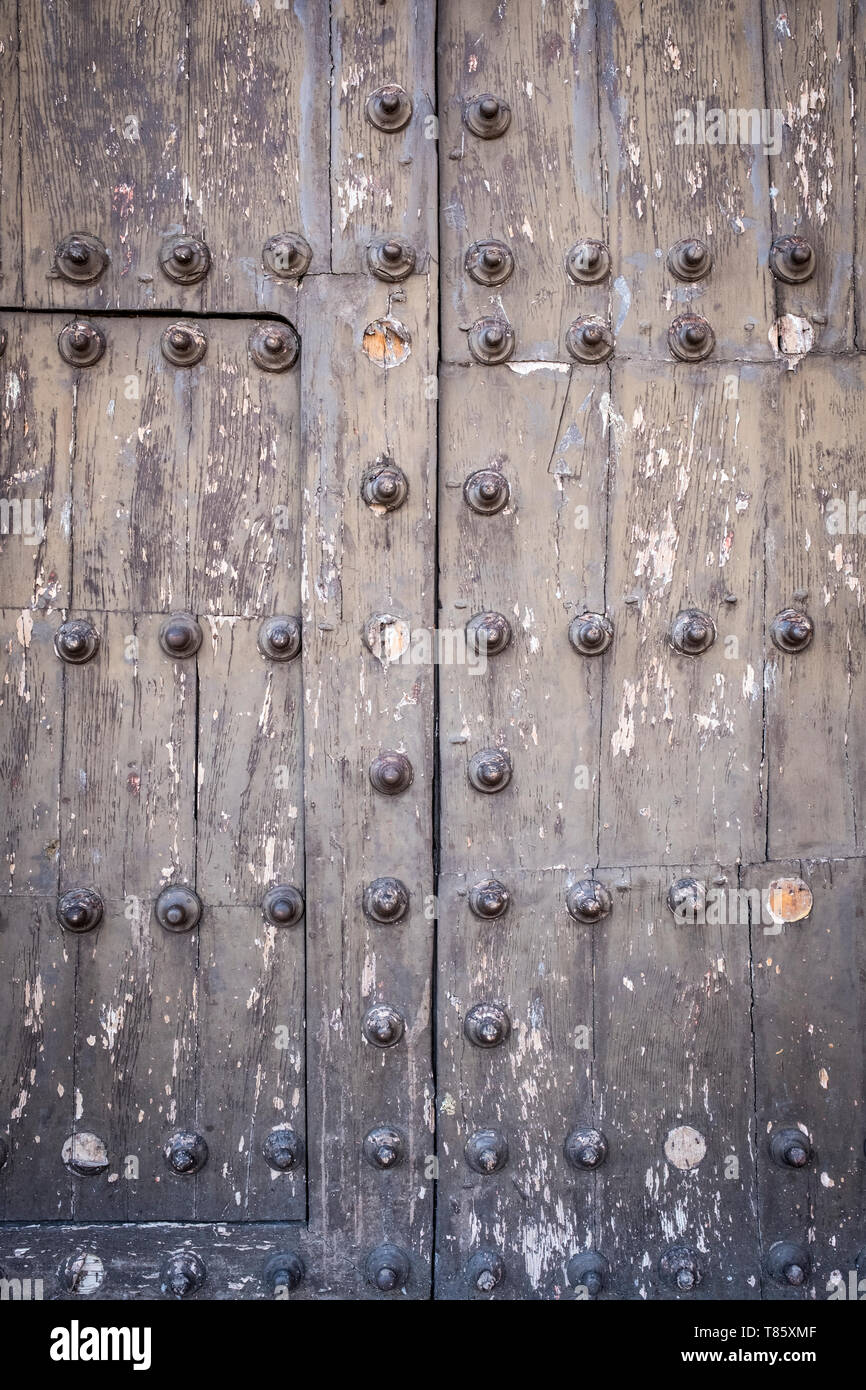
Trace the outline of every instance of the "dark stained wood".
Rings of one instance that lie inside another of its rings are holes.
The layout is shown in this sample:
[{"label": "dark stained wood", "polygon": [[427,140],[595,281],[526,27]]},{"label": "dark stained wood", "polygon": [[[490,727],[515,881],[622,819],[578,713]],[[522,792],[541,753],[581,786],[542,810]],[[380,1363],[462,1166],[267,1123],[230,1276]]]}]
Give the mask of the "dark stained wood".
[{"label": "dark stained wood", "polygon": [[15,0],[3,0],[0,10],[0,283],[4,303],[20,303],[22,294],[22,271],[21,248],[22,224],[20,194],[21,165],[19,143],[19,53],[18,6]]}]

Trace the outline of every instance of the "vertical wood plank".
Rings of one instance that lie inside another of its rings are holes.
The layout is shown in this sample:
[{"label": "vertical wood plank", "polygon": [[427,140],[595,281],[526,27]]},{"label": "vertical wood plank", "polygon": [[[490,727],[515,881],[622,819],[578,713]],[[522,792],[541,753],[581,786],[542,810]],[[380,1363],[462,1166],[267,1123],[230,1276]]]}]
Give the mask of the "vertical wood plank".
[{"label": "vertical wood plank", "polygon": [[20,177],[21,171],[19,89],[19,46],[18,5],[15,0],[3,0],[0,10],[0,283],[5,304],[20,304],[22,300],[22,234]]}]

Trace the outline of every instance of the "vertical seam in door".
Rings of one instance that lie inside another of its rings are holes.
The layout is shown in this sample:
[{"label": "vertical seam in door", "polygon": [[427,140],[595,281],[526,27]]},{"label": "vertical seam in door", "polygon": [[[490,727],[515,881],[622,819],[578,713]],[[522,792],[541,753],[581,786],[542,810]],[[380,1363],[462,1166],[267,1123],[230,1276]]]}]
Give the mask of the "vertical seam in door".
[{"label": "vertical seam in door", "polygon": [[[433,749],[432,806],[432,880],[434,908],[432,949],[430,953],[431,985],[430,997],[431,1023],[430,1031],[434,1178],[432,1190],[430,1287],[429,1300],[436,1300],[438,1237],[438,1157],[438,987],[439,884],[441,860],[440,814],[441,810],[441,767],[439,743],[440,697],[440,674],[438,661],[433,661],[433,708],[432,727]],[[432,258],[428,292],[435,284],[436,298],[436,391],[434,472],[432,482],[434,555],[433,578],[433,611],[434,631],[440,627],[440,522],[439,511],[441,391],[441,347],[442,263],[439,245],[441,212],[439,178],[440,141],[437,137],[434,180],[437,213],[436,224],[436,258]],[[439,73],[438,69],[440,8],[437,3],[433,27],[433,97],[437,121],[439,114]],[[434,263],[436,268],[435,283],[432,274]]]}]

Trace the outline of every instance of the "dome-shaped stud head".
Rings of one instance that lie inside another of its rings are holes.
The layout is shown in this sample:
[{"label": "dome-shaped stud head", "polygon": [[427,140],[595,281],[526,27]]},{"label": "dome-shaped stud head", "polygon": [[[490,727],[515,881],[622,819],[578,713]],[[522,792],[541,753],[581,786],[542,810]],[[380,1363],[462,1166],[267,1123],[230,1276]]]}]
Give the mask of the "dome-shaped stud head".
[{"label": "dome-shaped stud head", "polygon": [[566,1268],[566,1276],[569,1286],[578,1291],[584,1291],[583,1296],[590,1299],[596,1298],[604,1289],[608,1281],[609,1269],[607,1260],[597,1251],[590,1250],[578,1253],[571,1257]]},{"label": "dome-shaped stud head", "polygon": [[604,243],[594,239],[584,238],[573,245],[566,254],[565,264],[568,275],[577,284],[595,284],[605,279],[610,274],[611,260],[608,248]]},{"label": "dome-shaped stud head", "polygon": [[582,656],[597,656],[603,654],[609,647],[613,639],[613,626],[610,620],[603,614],[588,612],[583,612],[572,619],[569,625],[568,638],[575,651]]},{"label": "dome-shaped stud head", "polygon": [[712,267],[712,255],[706,244],[700,240],[692,238],[679,241],[670,248],[667,258],[668,269],[677,279],[687,282],[697,281],[708,275]]},{"label": "dome-shaped stud head", "polygon": [[77,934],[86,933],[96,928],[103,920],[104,905],[100,895],[93,889],[75,889],[64,893],[58,900],[56,912],[58,921],[64,930]]},{"label": "dome-shaped stud head", "polygon": [[500,1171],[507,1165],[509,1153],[506,1137],[495,1130],[482,1130],[471,1135],[464,1148],[464,1154],[467,1165],[476,1173],[488,1176]]},{"label": "dome-shaped stud head", "polygon": [[205,333],[199,324],[191,321],[177,321],[167,326],[161,335],[160,348],[162,355],[170,364],[179,368],[190,368],[199,364],[203,359],[207,351],[208,341]]},{"label": "dome-shaped stud head", "polygon": [[472,651],[479,655],[494,656],[503,652],[510,644],[512,636],[511,626],[506,616],[495,611],[485,611],[472,616],[466,625],[467,641]]},{"label": "dome-shaped stud head", "polygon": [[384,1049],[396,1046],[404,1036],[405,1028],[405,1020],[398,1010],[387,1004],[377,1004],[367,1010],[362,1023],[362,1033],[367,1042],[376,1047]]},{"label": "dome-shaped stud head", "polygon": [[293,367],[298,360],[300,353],[300,338],[294,326],[287,323],[265,322],[257,325],[253,330],[248,340],[248,349],[252,360],[261,370],[272,373],[282,373]]},{"label": "dome-shaped stud head", "polygon": [[774,644],[780,651],[791,654],[802,652],[811,644],[814,634],[814,622],[806,613],[798,609],[788,608],[777,614],[771,626],[771,638]]},{"label": "dome-shaped stud head", "polygon": [[612,907],[611,895],[604,885],[593,879],[584,879],[574,883],[566,892],[566,906],[570,915],[575,921],[592,925],[609,915]]},{"label": "dome-shaped stud head", "polygon": [[697,361],[706,359],[713,352],[715,344],[715,335],[709,322],[701,316],[694,314],[683,314],[674,319],[668,329],[668,342],[671,353],[676,358],[683,361]]},{"label": "dome-shaped stud head", "polygon": [[684,925],[693,924],[704,920],[706,903],[706,885],[692,876],[684,876],[670,885],[667,896],[667,904],[677,922]]},{"label": "dome-shaped stud head", "polygon": [[273,1255],[266,1261],[263,1271],[263,1282],[272,1295],[279,1296],[286,1291],[292,1291],[302,1283],[306,1273],[304,1263],[295,1252],[281,1252]]},{"label": "dome-shaped stud head", "polygon": [[371,784],[376,791],[383,795],[397,795],[406,791],[412,784],[414,773],[411,761],[404,753],[391,750],[386,750],[377,755],[370,765],[369,774]]},{"label": "dome-shaped stud head", "polygon": [[89,621],[81,619],[71,619],[63,623],[55,633],[54,642],[55,653],[64,662],[70,664],[83,664],[91,660],[99,650],[100,638],[96,629]]},{"label": "dome-shaped stud head", "polygon": [[482,469],[474,472],[467,477],[463,490],[465,500],[472,510],[481,515],[491,515],[503,511],[510,499],[510,486],[503,473],[490,469]]},{"label": "dome-shaped stud head", "polygon": [[104,244],[99,238],[81,233],[72,233],[60,242],[55,251],[55,271],[58,276],[71,283],[80,284],[92,283],[99,279],[108,265],[109,261],[108,253]]},{"label": "dome-shaped stud head", "polygon": [[487,879],[476,884],[469,890],[468,901],[470,909],[475,916],[484,920],[497,920],[506,914],[510,904],[510,895],[505,885],[496,879]]},{"label": "dome-shaped stud head", "polygon": [[160,249],[159,264],[164,274],[175,283],[189,285],[201,281],[208,273],[211,263],[211,254],[206,244],[200,239],[189,236],[177,236],[168,239]]},{"label": "dome-shaped stud head", "polygon": [[470,353],[474,360],[484,365],[496,365],[507,361],[513,354],[516,343],[514,331],[510,323],[501,318],[485,317],[476,321],[468,331],[468,345]]},{"label": "dome-shaped stud head", "polygon": [[702,1277],[697,1252],[691,1247],[684,1245],[674,1245],[667,1248],[660,1257],[658,1267],[658,1274],[662,1283],[676,1292],[691,1292],[701,1283]]},{"label": "dome-shaped stud head", "polygon": [[303,1141],[294,1130],[286,1126],[279,1126],[269,1132],[262,1145],[262,1156],[267,1164],[275,1172],[285,1173],[295,1170],[302,1164],[304,1151]]},{"label": "dome-shaped stud head", "polygon": [[807,1167],[812,1160],[813,1154],[810,1139],[802,1130],[794,1126],[785,1126],[772,1131],[769,1140],[769,1153],[774,1163],[781,1167],[799,1169]]},{"label": "dome-shaped stud head", "polygon": [[814,250],[807,239],[794,235],[778,238],[771,247],[769,261],[771,270],[776,278],[786,283],[798,284],[810,280],[815,272],[817,261]]},{"label": "dome-shaped stud head", "polygon": [[268,889],[263,898],[261,906],[263,918],[270,925],[281,928],[295,926],[303,920],[305,909],[304,899],[301,892],[296,886],[288,884],[277,884]]},{"label": "dome-shaped stud head", "polygon": [[802,1287],[808,1282],[812,1266],[811,1257],[805,1245],[798,1242],[782,1240],[771,1245],[766,1258],[766,1271],[777,1285],[797,1288]]},{"label": "dome-shaped stud head", "polygon": [[368,919],[383,925],[393,925],[405,918],[409,910],[410,898],[409,891],[404,883],[395,877],[383,876],[372,881],[365,887],[363,897],[363,910]]},{"label": "dome-shaped stud head", "polygon": [[402,1163],[405,1153],[405,1140],[402,1134],[392,1126],[383,1124],[375,1127],[368,1132],[363,1141],[362,1152],[366,1162],[379,1171],[389,1171]]},{"label": "dome-shaped stud head", "polygon": [[511,781],[512,769],[510,758],[505,751],[498,749],[484,749],[474,754],[469,760],[468,769],[469,782],[474,789],[485,794],[493,794],[503,791]]},{"label": "dome-shaped stud head", "polygon": [[408,480],[404,472],[391,459],[379,459],[364,475],[361,488],[363,498],[372,511],[380,515],[396,511],[405,503],[409,492]]},{"label": "dome-shaped stud head", "polygon": [[71,366],[84,368],[93,366],[101,359],[106,349],[106,337],[102,330],[91,321],[76,319],[64,325],[58,336],[58,350],[62,359]]},{"label": "dome-shaped stud head", "polygon": [[194,1131],[176,1131],[166,1141],[163,1147],[163,1154],[166,1165],[171,1172],[179,1176],[189,1176],[198,1172],[204,1167],[208,1159],[208,1147],[204,1137]]},{"label": "dome-shaped stud head", "polygon": [[202,643],[203,633],[200,625],[192,614],[185,612],[177,612],[171,614],[162,621],[159,631],[159,643],[164,653],[174,659],[187,659],[195,655]]},{"label": "dome-shaped stud head", "polygon": [[155,915],[158,922],[165,930],[175,933],[182,933],[194,929],[199,923],[203,910],[201,900],[191,888],[184,886],[171,886],[162,890],[155,903]]},{"label": "dome-shaped stud head", "polygon": [[514,270],[515,263],[513,253],[505,243],[495,240],[489,240],[473,243],[467,250],[464,260],[464,268],[468,276],[476,283],[489,286],[502,284],[509,279]]},{"label": "dome-shaped stud head", "polygon": [[386,84],[373,92],[368,96],[365,106],[365,115],[368,122],[376,128],[386,133],[396,133],[407,125],[412,115],[412,102],[407,92],[397,84]]},{"label": "dome-shaped stud head", "polygon": [[389,237],[389,238],[371,243],[367,248],[367,263],[371,273],[381,280],[394,283],[404,280],[414,271],[416,263],[416,253],[414,247],[403,238]]},{"label": "dome-shaped stud head", "polygon": [[716,626],[711,616],[701,610],[690,608],[679,612],[676,616],[670,632],[670,645],[681,654],[691,656],[699,655],[708,649],[716,639]]},{"label": "dome-shaped stud head", "polygon": [[298,232],[288,231],[271,236],[265,243],[262,253],[262,264],[266,272],[280,279],[296,279],[304,275],[309,268],[312,258],[312,249],[309,242]]},{"label": "dome-shaped stud head", "polygon": [[170,1297],[183,1298],[195,1292],[203,1286],[207,1277],[206,1267],[203,1261],[194,1251],[180,1251],[169,1255],[163,1263],[160,1273],[160,1286],[163,1293]]},{"label": "dome-shaped stud head", "polygon": [[482,139],[493,139],[501,137],[507,130],[511,121],[511,109],[508,103],[501,98],[491,93],[484,93],[468,103],[464,108],[463,120],[470,132]]},{"label": "dome-shaped stud head", "polygon": [[604,1164],[608,1154],[608,1143],[604,1133],[592,1127],[576,1127],[569,1132],[564,1145],[564,1154],[567,1161],[574,1169],[586,1171],[593,1170]]},{"label": "dome-shaped stud head", "polygon": [[489,1294],[505,1279],[505,1265],[498,1252],[487,1250],[477,1250],[467,1261],[464,1272],[467,1285],[481,1294]]},{"label": "dome-shaped stud head", "polygon": [[612,355],[615,346],[613,334],[603,320],[593,316],[579,316],[570,326],[566,334],[566,347],[570,355],[576,360],[584,364],[602,363]]},{"label": "dome-shaped stud head", "polygon": [[398,1247],[389,1243],[377,1247],[369,1253],[365,1262],[365,1272],[367,1281],[381,1292],[394,1292],[405,1287],[410,1277],[410,1263],[407,1255]]},{"label": "dome-shaped stud head", "polygon": [[282,662],[294,660],[300,654],[302,642],[302,626],[299,618],[288,615],[275,615],[267,619],[261,624],[257,636],[257,643],[260,653],[268,660]]},{"label": "dome-shaped stud head", "polygon": [[505,1043],[510,1035],[511,1027],[509,1016],[504,1008],[497,1004],[484,1002],[476,1005],[469,1009],[464,1020],[464,1036],[472,1045],[487,1049],[499,1046]]}]

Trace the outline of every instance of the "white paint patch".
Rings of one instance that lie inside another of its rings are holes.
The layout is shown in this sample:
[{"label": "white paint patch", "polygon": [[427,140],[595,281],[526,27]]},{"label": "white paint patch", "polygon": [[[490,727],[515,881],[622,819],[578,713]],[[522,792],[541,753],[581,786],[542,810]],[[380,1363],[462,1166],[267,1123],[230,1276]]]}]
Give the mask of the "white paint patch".
[{"label": "white paint patch", "polygon": [[566,375],[571,371],[569,363],[534,361],[512,362],[507,363],[510,370],[521,376],[525,376],[538,371],[550,371]]},{"label": "white paint patch", "polygon": [[793,370],[797,365],[814,346],[814,328],[808,319],[791,314],[785,314],[775,321],[768,334],[769,341],[776,357],[787,359],[789,368]]}]

